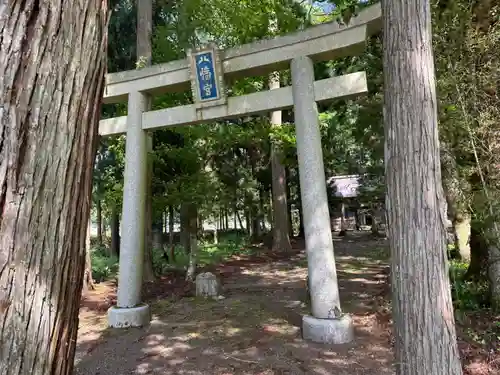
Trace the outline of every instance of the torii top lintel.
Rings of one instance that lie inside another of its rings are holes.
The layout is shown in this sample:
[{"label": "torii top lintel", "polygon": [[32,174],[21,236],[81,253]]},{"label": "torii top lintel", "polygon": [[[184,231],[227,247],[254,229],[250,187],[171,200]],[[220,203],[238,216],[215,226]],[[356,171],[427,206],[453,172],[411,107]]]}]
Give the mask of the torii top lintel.
[{"label": "torii top lintel", "polygon": [[[232,48],[222,51],[223,70],[226,78],[261,75],[288,68],[290,60],[300,56],[308,56],[317,61],[329,60],[350,55],[356,55],[362,53],[365,47],[366,37],[377,33],[381,28],[381,7],[379,3],[364,9],[346,25],[340,25],[336,22],[331,22],[312,27],[305,30]],[[183,90],[189,88],[190,79],[188,59],[183,59],[140,69],[108,74],[106,78],[106,87],[103,99],[105,103],[113,103],[126,101],[130,92],[135,91],[141,91],[156,94]]]}]

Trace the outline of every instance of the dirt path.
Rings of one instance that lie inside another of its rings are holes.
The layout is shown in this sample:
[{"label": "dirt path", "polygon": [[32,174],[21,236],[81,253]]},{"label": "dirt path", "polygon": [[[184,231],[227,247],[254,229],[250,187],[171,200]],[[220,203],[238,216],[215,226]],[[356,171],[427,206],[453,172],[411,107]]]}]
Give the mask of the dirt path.
[{"label": "dirt path", "polygon": [[75,372],[80,375],[173,374],[199,375],[218,374],[258,375],[287,374],[385,375],[393,373],[391,367],[392,355],[387,327],[381,319],[380,307],[387,290],[386,278],[387,266],[378,259],[385,244],[383,240],[355,239],[344,238],[335,242],[343,309],[353,315],[356,329],[356,341],[350,345],[336,346],[318,345],[301,340],[301,316],[308,311],[304,304],[306,268],[304,252],[298,251],[292,255],[241,259],[235,259],[216,270],[222,274],[225,299],[219,301],[185,298],[176,301],[164,299],[152,303],[154,319],[150,327],[145,329],[111,330],[105,329],[105,311],[109,302],[103,301],[102,292],[110,287],[105,285],[87,298],[86,308],[82,308],[81,325]]}]

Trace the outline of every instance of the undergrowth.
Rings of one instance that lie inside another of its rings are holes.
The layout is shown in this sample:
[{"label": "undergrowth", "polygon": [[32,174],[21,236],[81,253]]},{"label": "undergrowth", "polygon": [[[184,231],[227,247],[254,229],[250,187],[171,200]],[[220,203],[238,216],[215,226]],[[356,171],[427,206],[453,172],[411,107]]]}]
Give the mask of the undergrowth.
[{"label": "undergrowth", "polygon": [[109,256],[106,252],[105,248],[96,247],[92,249],[91,256],[92,272],[92,276],[95,282],[101,282],[115,277],[118,271],[118,257],[114,256]]},{"label": "undergrowth", "polygon": [[[221,237],[220,242],[217,244],[207,241],[199,241],[197,262],[199,267],[221,263],[236,255],[252,255],[255,251],[246,237],[233,233],[229,233]],[[185,270],[189,262],[189,256],[181,245],[176,245],[174,249],[174,255],[173,260],[170,249],[153,249],[152,254],[153,269],[157,275],[161,275],[171,270]],[[118,257],[108,255],[105,248],[94,247],[91,254],[92,266],[92,270],[94,281],[101,282],[116,277],[118,270]]]},{"label": "undergrowth", "polygon": [[450,263],[450,275],[452,291],[452,295],[455,309],[466,311],[473,311],[489,307],[488,295],[489,294],[487,281],[467,281],[463,279],[468,267],[468,263],[452,260]]}]

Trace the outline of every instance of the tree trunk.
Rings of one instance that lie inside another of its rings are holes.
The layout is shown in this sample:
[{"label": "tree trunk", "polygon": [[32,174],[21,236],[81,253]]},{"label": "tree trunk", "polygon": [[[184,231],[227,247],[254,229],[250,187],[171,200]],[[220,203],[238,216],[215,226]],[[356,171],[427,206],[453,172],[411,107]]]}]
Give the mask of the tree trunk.
[{"label": "tree trunk", "polygon": [[[103,217],[102,226],[103,240],[105,240],[108,232],[107,224],[107,220],[104,218]],[[103,245],[104,246],[105,246],[104,242]]]},{"label": "tree trunk", "polygon": [[487,273],[488,255],[488,242],[485,237],[484,234],[480,228],[476,228],[476,225],[471,226],[470,237],[470,243],[471,257],[468,269],[464,276],[464,280],[473,280],[477,281],[481,279],[485,279]]},{"label": "tree trunk", "polygon": [[373,206],[372,211],[372,222],[371,231],[373,235],[378,236],[380,231],[380,226],[382,214],[382,211],[379,203],[375,203]]},{"label": "tree trunk", "polygon": [[251,221],[252,223],[251,213],[249,208],[248,207],[245,211],[245,215],[246,227],[247,232],[250,237],[254,236],[253,235]]},{"label": "tree trunk", "polygon": [[152,64],[152,46],[151,42],[152,28],[152,11],[153,9],[152,0],[137,0],[137,38],[136,42],[137,48],[137,68],[141,68]]},{"label": "tree trunk", "polygon": [[[152,0],[137,0],[137,38],[136,42],[137,50],[137,68],[140,68],[151,65],[152,47],[151,43],[152,27]],[[155,277],[153,269],[151,252],[153,247],[153,242],[152,238],[153,234],[152,182],[153,168],[152,162],[148,156],[147,190],[146,197],[146,219],[145,242],[143,273],[143,280],[146,282],[151,282],[155,280]],[[148,136],[148,150],[152,151],[152,141],[151,136]],[[148,104],[148,111],[151,106],[151,101]]]},{"label": "tree trunk", "polygon": [[[271,142],[271,159],[272,181],[272,222],[273,238],[272,247],[273,251],[280,251],[287,252],[291,251],[291,247],[289,235],[289,225],[287,195],[287,188],[286,171],[284,166],[281,161],[281,151],[279,145],[275,142]],[[282,111],[273,111],[270,116],[271,128],[280,128],[282,125]],[[269,90],[280,89],[280,77],[279,72],[270,73],[269,80]],[[270,32],[276,32],[278,27],[276,18],[274,15],[270,20]]]},{"label": "tree trunk", "polygon": [[0,340],[0,375],[12,375],[32,373],[39,375],[72,375],[78,325],[78,318],[86,259],[86,238],[91,204],[92,174],[97,144],[98,126],[106,65],[107,9],[106,1],[27,1],[11,0],[2,2],[0,13],[0,111]]},{"label": "tree trunk", "polygon": [[493,243],[489,245],[488,252],[488,275],[490,283],[490,295],[492,310],[495,312],[500,312],[500,249],[498,243]]},{"label": "tree trunk", "polygon": [[286,181],[286,186],[287,208],[288,228],[289,234],[289,239],[294,236],[294,231],[292,217],[291,190],[290,171],[287,167],[285,171]]},{"label": "tree trunk", "polygon": [[111,256],[119,256],[120,250],[120,215],[116,206],[113,205],[111,215],[111,244],[109,254]]},{"label": "tree trunk", "polygon": [[219,222],[218,224],[218,219],[217,217],[214,221],[214,244],[218,244],[219,240],[218,235],[218,230]]},{"label": "tree trunk", "polygon": [[97,202],[96,206],[97,226],[97,242],[99,247],[103,247],[103,231],[102,208],[102,204],[101,199],[98,199]]},{"label": "tree trunk", "polygon": [[146,282],[154,282],[156,278],[155,277],[153,266],[152,257],[152,248],[150,247],[145,249],[144,254],[144,268],[143,281]]},{"label": "tree trunk", "polygon": [[163,221],[161,217],[160,218],[156,220],[153,226],[152,241],[152,248],[154,249],[163,251],[164,244],[163,241]]},{"label": "tree trunk", "polygon": [[251,233],[252,240],[257,241],[259,238],[261,233],[260,232],[260,221],[258,213],[258,209],[255,205],[252,216],[252,235]]},{"label": "tree trunk", "polygon": [[186,275],[186,280],[192,282],[193,282],[195,277],[196,271],[198,251],[197,237],[197,233],[198,211],[196,205],[190,203],[187,212],[188,210],[188,227],[190,252],[189,255],[189,263]]},{"label": "tree trunk", "polygon": [[174,245],[174,209],[172,205],[170,205],[169,208],[168,215],[169,237],[169,247],[175,246]]},{"label": "tree trunk", "polygon": [[190,245],[191,247],[189,232],[189,209],[188,204],[182,202],[180,210],[180,237],[181,243],[184,248],[186,254],[190,254]]},{"label": "tree trunk", "polygon": [[243,224],[240,216],[239,211],[236,211],[236,214],[241,231],[242,230],[246,229],[245,228]]},{"label": "tree trunk", "polygon": [[259,238],[266,230],[266,221],[265,206],[266,196],[264,188],[262,184],[259,184],[259,200],[258,207],[259,229]]},{"label": "tree trunk", "polygon": [[86,247],[86,256],[84,276],[83,285],[82,289],[84,293],[90,290],[94,290],[95,287],[92,275],[91,251],[91,220],[89,220],[86,236],[85,249]]},{"label": "tree trunk", "polygon": [[203,214],[198,214],[197,220],[198,235],[199,233],[200,238],[203,238],[204,234],[204,219],[202,215]]},{"label": "tree trunk", "polygon": [[462,371],[456,340],[455,325],[446,252],[445,229],[445,202],[441,181],[434,68],[432,50],[431,10],[429,0],[382,1],[383,21],[384,79],[385,158],[387,189],[387,205],[389,224],[392,270],[393,308],[395,339],[395,367],[397,375],[460,375]]},{"label": "tree trunk", "polygon": [[225,229],[228,230],[229,230],[229,223],[228,210],[226,207],[224,210],[224,217]]}]

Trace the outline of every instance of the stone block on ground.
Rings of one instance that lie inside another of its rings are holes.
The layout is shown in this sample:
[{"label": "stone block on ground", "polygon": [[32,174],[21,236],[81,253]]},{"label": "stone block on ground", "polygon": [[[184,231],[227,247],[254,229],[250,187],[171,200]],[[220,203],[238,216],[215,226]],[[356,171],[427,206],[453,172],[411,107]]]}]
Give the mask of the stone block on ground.
[{"label": "stone block on ground", "polygon": [[197,275],[195,282],[196,286],[196,296],[209,297],[217,297],[219,294],[220,286],[216,276],[210,272],[205,272]]}]

